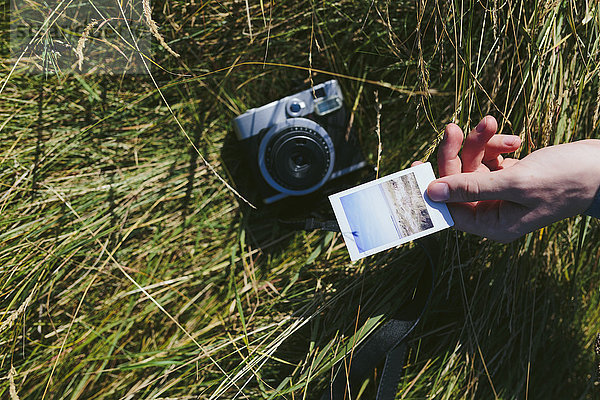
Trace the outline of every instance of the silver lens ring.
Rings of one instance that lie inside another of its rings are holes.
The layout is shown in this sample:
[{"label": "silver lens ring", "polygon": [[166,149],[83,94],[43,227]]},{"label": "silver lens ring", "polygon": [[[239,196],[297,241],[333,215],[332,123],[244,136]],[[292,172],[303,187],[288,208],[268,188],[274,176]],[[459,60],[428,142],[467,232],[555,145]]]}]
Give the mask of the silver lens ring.
[{"label": "silver lens ring", "polygon": [[[298,196],[308,194],[313,192],[320,188],[330,177],[333,170],[335,158],[335,154],[332,140],[325,129],[312,120],[301,118],[290,118],[283,122],[275,125],[270,128],[262,139],[259,147],[258,156],[259,169],[263,177],[268,184],[276,190],[287,195]],[[323,148],[325,163],[320,174],[320,179],[309,187],[300,189],[295,189],[285,185],[271,173],[269,163],[270,158],[269,149],[272,144],[283,134],[291,132],[289,131],[308,134],[315,138]]]}]

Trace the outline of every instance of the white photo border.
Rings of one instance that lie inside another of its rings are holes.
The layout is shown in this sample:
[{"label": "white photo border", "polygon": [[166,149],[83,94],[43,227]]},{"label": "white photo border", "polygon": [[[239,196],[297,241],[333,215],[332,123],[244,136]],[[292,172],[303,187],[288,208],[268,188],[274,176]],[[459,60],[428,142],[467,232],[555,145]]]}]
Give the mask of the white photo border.
[{"label": "white photo border", "polygon": [[[432,201],[426,194],[426,189],[430,182],[436,179],[432,168],[431,163],[427,162],[383,177],[329,196],[330,203],[331,203],[337,220],[352,261],[392,248],[450,227],[454,225],[452,218],[446,204]],[[414,173],[417,183],[433,225],[433,227],[427,229],[361,252],[356,243],[347,217],[344,209],[342,205],[341,198],[350,194],[366,189],[411,173]]]}]

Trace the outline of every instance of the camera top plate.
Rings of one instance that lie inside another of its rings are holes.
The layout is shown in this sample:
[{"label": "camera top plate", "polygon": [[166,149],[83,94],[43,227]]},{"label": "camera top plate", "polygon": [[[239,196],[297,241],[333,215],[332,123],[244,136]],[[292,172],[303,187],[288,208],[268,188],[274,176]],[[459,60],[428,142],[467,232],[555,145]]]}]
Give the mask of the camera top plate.
[{"label": "camera top plate", "polygon": [[244,113],[233,120],[233,125],[237,138],[241,141],[260,134],[264,130],[287,119],[292,118],[304,117],[314,114],[321,116],[337,111],[343,106],[343,96],[337,80],[330,80],[298,93],[280,99],[260,107],[248,110]]}]

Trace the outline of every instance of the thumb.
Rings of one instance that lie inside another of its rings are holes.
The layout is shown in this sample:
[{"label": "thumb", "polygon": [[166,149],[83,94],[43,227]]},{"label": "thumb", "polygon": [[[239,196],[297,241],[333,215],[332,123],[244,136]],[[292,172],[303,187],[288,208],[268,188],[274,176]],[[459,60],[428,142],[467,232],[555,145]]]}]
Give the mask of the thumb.
[{"label": "thumb", "polygon": [[461,173],[447,176],[436,180],[430,183],[427,189],[427,193],[431,200],[439,202],[470,202],[484,200],[514,200],[517,190],[512,181],[510,172],[506,170],[500,170],[489,173],[482,172]]}]

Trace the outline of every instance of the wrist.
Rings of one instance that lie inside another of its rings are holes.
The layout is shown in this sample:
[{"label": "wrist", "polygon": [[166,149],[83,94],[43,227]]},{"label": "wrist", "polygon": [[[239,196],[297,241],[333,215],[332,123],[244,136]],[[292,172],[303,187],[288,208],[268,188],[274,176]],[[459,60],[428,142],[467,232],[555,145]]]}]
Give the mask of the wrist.
[{"label": "wrist", "polygon": [[599,188],[594,199],[591,205],[584,213],[586,215],[594,217],[600,219],[600,190]]},{"label": "wrist", "polygon": [[591,183],[591,191],[593,194],[589,200],[588,205],[584,214],[597,218],[600,218],[600,140],[594,139],[583,140],[582,142],[591,147],[596,157],[594,157],[594,162],[592,166]]}]

